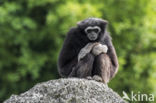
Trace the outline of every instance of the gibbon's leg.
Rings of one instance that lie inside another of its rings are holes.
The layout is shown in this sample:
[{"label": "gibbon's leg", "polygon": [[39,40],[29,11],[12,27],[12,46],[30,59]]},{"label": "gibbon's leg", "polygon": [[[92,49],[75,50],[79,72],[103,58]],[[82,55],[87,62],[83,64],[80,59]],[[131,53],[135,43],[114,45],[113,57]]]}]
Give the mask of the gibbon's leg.
[{"label": "gibbon's leg", "polygon": [[94,55],[90,53],[88,53],[85,57],[78,62],[78,63],[73,69],[72,74],[71,72],[70,77],[74,77],[85,78],[88,76],[91,76],[93,65],[94,59]]},{"label": "gibbon's leg", "polygon": [[102,81],[107,84],[109,82],[110,78],[110,73],[111,65],[111,61],[108,55],[104,53],[101,54],[95,57],[94,66],[94,68],[92,73],[93,77],[95,75],[100,75],[98,76],[102,77]]}]

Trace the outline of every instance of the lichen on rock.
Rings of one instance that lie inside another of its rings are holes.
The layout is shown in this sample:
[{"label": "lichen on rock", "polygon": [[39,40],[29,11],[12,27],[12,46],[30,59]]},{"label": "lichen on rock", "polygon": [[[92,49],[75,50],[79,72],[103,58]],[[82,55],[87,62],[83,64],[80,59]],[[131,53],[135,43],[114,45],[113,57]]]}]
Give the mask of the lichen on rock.
[{"label": "lichen on rock", "polygon": [[40,83],[36,85],[32,88],[24,93],[23,93],[19,95],[13,95],[7,100],[3,102],[5,103],[126,103],[121,97],[106,85],[102,83],[94,81],[95,80],[90,80],[74,78],[72,78],[62,79],[64,78],[56,80],[51,80],[46,82]]}]

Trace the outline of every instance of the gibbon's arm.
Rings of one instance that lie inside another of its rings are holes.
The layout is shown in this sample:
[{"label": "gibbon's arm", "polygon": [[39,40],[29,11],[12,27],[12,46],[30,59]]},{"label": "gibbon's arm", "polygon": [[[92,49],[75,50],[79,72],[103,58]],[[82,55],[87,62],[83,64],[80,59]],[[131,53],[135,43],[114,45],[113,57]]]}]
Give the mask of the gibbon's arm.
[{"label": "gibbon's arm", "polygon": [[73,67],[77,64],[77,55],[75,49],[73,49],[75,45],[74,44],[74,40],[72,40],[75,32],[75,30],[73,27],[67,34],[67,36],[65,40],[61,51],[59,56],[58,63],[58,68],[59,74],[63,77],[68,77],[70,73],[71,72]]},{"label": "gibbon's arm", "polygon": [[114,77],[118,70],[119,64],[118,65],[118,60],[115,49],[110,38],[109,38],[106,43],[107,43],[108,50],[107,53],[109,56],[111,60],[112,65],[111,68],[111,76],[110,74],[111,78]]}]

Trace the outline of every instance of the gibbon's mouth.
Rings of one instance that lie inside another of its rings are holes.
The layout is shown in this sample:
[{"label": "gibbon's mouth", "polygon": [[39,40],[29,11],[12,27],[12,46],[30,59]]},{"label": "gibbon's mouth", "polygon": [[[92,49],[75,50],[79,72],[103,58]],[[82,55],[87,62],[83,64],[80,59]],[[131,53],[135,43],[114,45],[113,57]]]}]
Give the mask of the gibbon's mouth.
[{"label": "gibbon's mouth", "polygon": [[98,35],[99,34],[93,33],[89,33],[87,36],[89,40],[93,40],[92,41],[97,39]]},{"label": "gibbon's mouth", "polygon": [[92,37],[88,38],[91,40],[96,40],[98,38]]}]

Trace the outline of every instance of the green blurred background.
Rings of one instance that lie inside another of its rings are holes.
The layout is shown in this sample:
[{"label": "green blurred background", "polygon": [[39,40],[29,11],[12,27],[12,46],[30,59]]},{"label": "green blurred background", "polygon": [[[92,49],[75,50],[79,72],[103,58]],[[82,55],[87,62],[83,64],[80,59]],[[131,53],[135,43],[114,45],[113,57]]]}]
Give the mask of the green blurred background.
[{"label": "green blurred background", "polygon": [[136,93],[140,92],[146,94],[152,93],[156,95],[156,0],[0,0],[0,102],[1,102],[8,98],[12,94],[18,94],[27,90],[31,88],[36,83],[59,78],[57,71],[57,60],[60,49],[62,47],[63,41],[68,31],[72,26],[76,26],[76,23],[79,21],[89,17],[97,17],[105,19],[109,21],[108,29],[111,33],[113,39],[113,43],[116,49],[118,56],[120,66],[119,71],[115,78],[108,84],[113,90],[117,92],[122,96],[122,90],[130,94],[132,90]]}]

